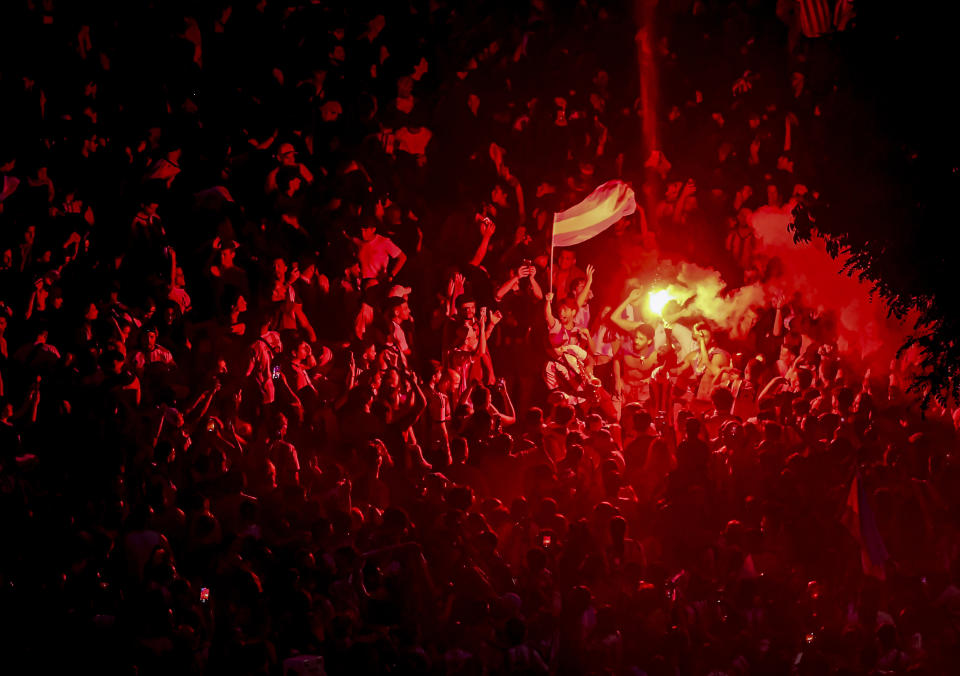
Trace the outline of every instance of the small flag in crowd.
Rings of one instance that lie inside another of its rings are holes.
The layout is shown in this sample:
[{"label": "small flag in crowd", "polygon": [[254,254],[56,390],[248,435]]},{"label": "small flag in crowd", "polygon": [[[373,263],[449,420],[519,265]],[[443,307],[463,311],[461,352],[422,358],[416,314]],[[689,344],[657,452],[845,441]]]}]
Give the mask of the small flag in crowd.
[{"label": "small flag in crowd", "polygon": [[808,38],[817,38],[837,30],[845,31],[856,16],[854,0],[795,0],[801,31]]},{"label": "small flag in crowd", "polygon": [[798,0],[798,7],[801,29],[806,38],[816,38],[833,31],[833,13],[827,0]]},{"label": "small flag in crowd", "polygon": [[611,180],[599,186],[581,202],[566,210],[554,215],[553,243],[554,247],[565,247],[578,244],[596,236],[621,219],[635,212],[637,208],[634,191],[621,180]]},{"label": "small flag in crowd", "polygon": [[889,557],[877,525],[875,515],[868,501],[868,495],[858,472],[854,478],[848,497],[845,512],[842,518],[842,522],[858,542],[861,550],[861,560],[864,573],[880,579],[885,579],[885,564]]}]

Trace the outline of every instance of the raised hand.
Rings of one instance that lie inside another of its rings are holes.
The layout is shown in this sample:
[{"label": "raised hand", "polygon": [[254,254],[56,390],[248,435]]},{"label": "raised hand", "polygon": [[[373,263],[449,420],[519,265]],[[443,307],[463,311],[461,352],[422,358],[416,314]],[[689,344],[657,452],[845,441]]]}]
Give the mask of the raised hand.
[{"label": "raised hand", "polygon": [[392,367],[396,367],[399,361],[397,352],[392,349],[382,351],[385,355],[385,360],[388,365]]},{"label": "raised hand", "polygon": [[503,317],[503,315],[501,311],[498,310],[490,313],[490,324],[495,325],[501,321]]},{"label": "raised hand", "polygon": [[546,302],[548,303],[552,303],[554,299],[555,295],[553,292],[548,292],[545,296]]},{"label": "raised hand", "polygon": [[496,227],[493,221],[487,217],[481,217],[480,222],[480,230],[481,234],[484,238],[489,239],[494,234]]},{"label": "raised hand", "polygon": [[455,273],[450,278],[448,283],[447,294],[450,297],[458,295],[463,291],[464,277],[459,273]]},{"label": "raised hand", "polygon": [[592,281],[595,273],[596,269],[591,263],[586,266],[586,277],[588,281]]},{"label": "raised hand", "polygon": [[748,69],[743,75],[734,82],[732,89],[734,95],[742,94],[748,92],[752,87],[752,82],[750,81],[751,73]]}]

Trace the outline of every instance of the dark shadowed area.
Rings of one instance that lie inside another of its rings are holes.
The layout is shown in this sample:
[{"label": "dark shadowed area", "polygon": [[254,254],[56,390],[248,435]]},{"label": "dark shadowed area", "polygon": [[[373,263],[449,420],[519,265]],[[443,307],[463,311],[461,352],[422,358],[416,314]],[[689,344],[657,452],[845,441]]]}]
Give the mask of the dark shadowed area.
[{"label": "dark shadowed area", "polygon": [[960,466],[957,455],[960,314],[951,261],[957,170],[953,22],[940,4],[820,0],[515,0],[209,0],[8,0],[0,9],[0,674],[168,675],[681,676],[945,674],[960,665]]}]

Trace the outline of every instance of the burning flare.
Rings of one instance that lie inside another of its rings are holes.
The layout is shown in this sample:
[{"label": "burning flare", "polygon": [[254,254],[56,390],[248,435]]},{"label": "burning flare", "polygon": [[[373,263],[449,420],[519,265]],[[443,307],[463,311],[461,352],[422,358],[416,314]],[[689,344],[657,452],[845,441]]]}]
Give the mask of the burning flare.
[{"label": "burning flare", "polygon": [[660,289],[662,290],[649,292],[649,306],[651,311],[658,316],[662,316],[663,307],[674,298],[668,289]]}]

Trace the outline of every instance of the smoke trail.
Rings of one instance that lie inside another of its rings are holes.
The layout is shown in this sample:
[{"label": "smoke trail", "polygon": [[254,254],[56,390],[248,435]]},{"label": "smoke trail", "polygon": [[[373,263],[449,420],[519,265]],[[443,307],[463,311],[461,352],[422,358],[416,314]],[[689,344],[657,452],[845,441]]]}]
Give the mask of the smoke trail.
[{"label": "smoke trail", "polygon": [[640,83],[641,102],[643,114],[643,139],[647,154],[659,149],[657,130],[658,94],[658,79],[655,60],[655,19],[656,0],[636,0],[634,8],[635,21],[638,27],[636,37]]},{"label": "smoke trail", "polygon": [[[634,0],[634,20],[637,27],[635,38],[638,63],[638,73],[640,80],[640,91],[643,119],[642,124],[643,156],[648,159],[656,152],[660,152],[658,133],[659,82],[655,59],[655,13],[657,0]],[[658,198],[651,190],[643,190],[643,207],[647,214],[655,214]]]},{"label": "smoke trail", "polygon": [[687,262],[677,264],[667,261],[661,261],[658,274],[661,279],[676,280],[663,284],[655,284],[656,289],[666,289],[672,298],[682,305],[687,304],[692,313],[701,315],[718,327],[728,332],[731,338],[738,340],[745,338],[757,317],[756,308],[766,304],[771,294],[758,283],[729,290],[718,271],[706,268]]},{"label": "smoke trail", "polygon": [[[778,259],[782,266],[782,274],[770,281],[769,285],[778,285],[788,292],[800,292],[803,304],[821,316],[832,315],[836,325],[838,349],[854,358],[885,365],[893,358],[909,332],[911,317],[901,321],[888,317],[887,305],[872,293],[872,286],[842,271],[848,257],[842,253],[835,259],[827,252],[826,240],[815,235],[809,243],[794,244],[791,235],[787,238],[766,238],[759,250],[760,254],[772,259]],[[791,216],[783,217],[781,231],[786,233]]]},{"label": "smoke trail", "polygon": [[831,327],[836,338],[838,350],[854,361],[873,368],[875,372],[885,370],[909,332],[910,318],[901,321],[888,317],[886,303],[872,295],[870,285],[842,272],[846,257],[831,258],[823,238],[816,237],[809,243],[794,244],[789,236],[776,238],[766,237],[757,253],[768,261],[776,260],[779,264],[769,266],[780,271],[764,283],[759,282],[733,289],[728,288],[719,271],[686,262],[661,261],[657,278],[666,281],[652,285],[651,290],[666,289],[677,302],[688,305],[692,313],[701,315],[736,340],[745,339],[757,318],[757,309],[770,306],[777,296],[798,300],[815,318]]},{"label": "smoke trail", "polygon": [[[796,245],[788,228],[793,204],[789,203],[781,209],[760,209],[754,213],[752,224],[762,240],[757,253],[769,260],[779,261],[777,274],[765,284],[756,283],[731,290],[727,288],[719,272],[684,262],[677,264],[660,260],[658,278],[671,282],[650,287],[652,291],[667,289],[671,297],[682,303],[691,302],[694,312],[701,314],[736,340],[745,338],[757,318],[757,308],[770,305],[778,294],[791,299],[797,293],[804,307],[812,309],[814,317],[831,324],[835,330],[838,350],[854,360],[885,368],[904,341],[913,323],[912,318],[899,321],[888,317],[886,303],[872,297],[870,286],[842,272],[846,257],[833,258],[827,252],[825,242],[816,236],[810,243]],[[643,142],[646,157],[659,150],[657,123],[659,87],[655,56],[657,0],[634,0],[634,18],[637,28],[636,41],[643,119]],[[655,199],[650,191],[644,191],[646,213],[655,214]],[[649,322],[657,318],[646,302],[641,312]],[[909,358],[904,358],[900,367],[910,368]]]}]

